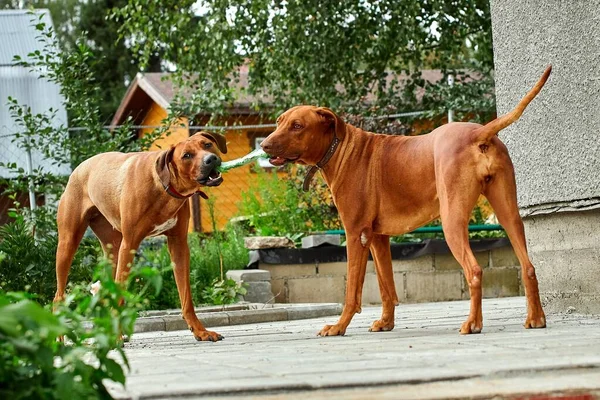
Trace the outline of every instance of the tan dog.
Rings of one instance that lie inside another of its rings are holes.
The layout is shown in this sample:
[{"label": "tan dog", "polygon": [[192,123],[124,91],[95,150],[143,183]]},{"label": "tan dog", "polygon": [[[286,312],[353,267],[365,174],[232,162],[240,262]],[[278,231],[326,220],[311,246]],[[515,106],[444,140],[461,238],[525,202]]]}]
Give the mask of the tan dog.
[{"label": "tan dog", "polygon": [[496,136],[499,131],[518,119],[526,107],[543,87],[551,71],[549,66],[539,81],[512,112],[483,126],[475,123],[452,123],[439,127],[429,134],[411,137],[372,134],[347,124],[330,109],[311,106],[300,106],[289,109],[277,119],[277,128],[262,144],[263,150],[273,157],[270,161],[276,166],[291,162],[312,166],[305,185],[319,167],[332,193],[347,235],[347,285],[343,312],[336,325],[327,325],[318,333],[323,336],[344,334],[355,313],[360,312],[362,291],[369,248],[375,261],[383,309],[382,318],[372,323],[371,331],[388,331],[394,328],[394,306],[398,304],[393,278],[389,237],[411,231],[441,216],[445,237],[454,256],[463,268],[470,292],[470,314],[459,330],[464,334],[481,332],[483,324],[481,305],[482,297],[482,271],[469,245],[468,225],[471,212],[480,194],[486,196],[507,233],[521,265],[523,282],[526,290],[528,312],[525,328],[544,328],[547,322],[540,301],[535,271],[527,253],[523,224],[518,211],[514,170],[506,147]]},{"label": "tan dog", "polygon": [[165,151],[155,152],[124,153],[112,152],[97,155],[83,162],[73,171],[59,204],[57,218],[59,240],[56,259],[57,289],[54,302],[63,300],[68,275],[74,255],[87,227],[91,228],[99,239],[107,256],[112,256],[117,283],[126,281],[135,251],[145,237],[166,234],[168,247],[174,267],[174,274],[180,298],[183,316],[196,339],[214,341],[222,339],[222,335],[206,330],[195,314],[190,290],[189,275],[190,256],[187,239],[190,212],[187,199],[196,192],[206,199],[206,194],[198,190],[203,186],[218,186],[224,180],[215,168],[221,163],[216,147],[223,153],[227,152],[225,138],[220,134],[201,132]]}]

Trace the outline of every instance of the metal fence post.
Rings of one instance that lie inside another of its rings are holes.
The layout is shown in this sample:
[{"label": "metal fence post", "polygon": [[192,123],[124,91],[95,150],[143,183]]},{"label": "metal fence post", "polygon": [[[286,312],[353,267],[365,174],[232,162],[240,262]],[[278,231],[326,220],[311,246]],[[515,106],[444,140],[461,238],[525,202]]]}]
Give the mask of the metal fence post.
[{"label": "metal fence post", "polygon": [[36,201],[34,188],[33,171],[33,165],[31,152],[31,148],[27,146],[26,153],[27,165],[28,181],[28,185],[30,205],[30,210],[35,213],[36,207]]},{"label": "metal fence post", "polygon": [[[452,88],[454,84],[454,77],[451,73],[450,75],[448,75],[447,81],[450,88]],[[448,123],[449,123],[453,122],[454,116],[454,111],[451,109],[449,109],[448,112]]]}]

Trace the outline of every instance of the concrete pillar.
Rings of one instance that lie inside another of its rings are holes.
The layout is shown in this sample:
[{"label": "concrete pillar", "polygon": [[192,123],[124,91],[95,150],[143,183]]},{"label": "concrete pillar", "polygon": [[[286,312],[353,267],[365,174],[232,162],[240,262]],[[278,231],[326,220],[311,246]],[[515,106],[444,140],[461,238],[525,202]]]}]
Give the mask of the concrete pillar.
[{"label": "concrete pillar", "polygon": [[497,114],[503,114],[512,109],[536,81],[548,64],[553,64],[553,72],[544,89],[528,108],[520,120],[500,133],[500,137],[507,145],[515,165],[519,205],[524,219],[530,255],[537,269],[541,295],[547,311],[571,311],[600,314],[600,0],[491,0],[496,82]]},{"label": "concrete pillar", "polygon": [[226,274],[227,278],[232,279],[237,282],[243,282],[247,291],[242,300],[254,303],[273,303],[275,299],[271,289],[271,275],[270,271],[254,269],[252,270],[229,270]]}]

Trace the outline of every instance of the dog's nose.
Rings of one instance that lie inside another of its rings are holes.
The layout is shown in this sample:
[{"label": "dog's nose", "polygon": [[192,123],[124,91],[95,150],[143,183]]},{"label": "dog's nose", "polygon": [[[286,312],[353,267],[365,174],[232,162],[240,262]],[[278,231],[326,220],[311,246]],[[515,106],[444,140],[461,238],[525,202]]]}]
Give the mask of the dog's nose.
[{"label": "dog's nose", "polygon": [[272,146],[268,139],[266,139],[262,141],[260,145],[264,152],[268,153],[272,150]]},{"label": "dog's nose", "polygon": [[215,167],[219,165],[220,164],[220,160],[219,157],[214,154],[207,154],[203,159],[203,165],[209,167]]}]

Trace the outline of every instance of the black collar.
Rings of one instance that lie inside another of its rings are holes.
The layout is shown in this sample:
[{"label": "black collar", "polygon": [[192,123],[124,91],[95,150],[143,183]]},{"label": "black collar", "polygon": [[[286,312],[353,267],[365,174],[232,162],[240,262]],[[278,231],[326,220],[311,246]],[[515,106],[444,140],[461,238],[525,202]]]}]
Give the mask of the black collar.
[{"label": "black collar", "polygon": [[311,166],[308,171],[303,183],[303,191],[308,191],[310,183],[317,171],[323,168],[330,160],[334,154],[340,142],[340,138],[339,140],[336,135],[331,143],[329,148],[323,157],[315,166]]}]

